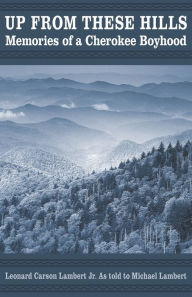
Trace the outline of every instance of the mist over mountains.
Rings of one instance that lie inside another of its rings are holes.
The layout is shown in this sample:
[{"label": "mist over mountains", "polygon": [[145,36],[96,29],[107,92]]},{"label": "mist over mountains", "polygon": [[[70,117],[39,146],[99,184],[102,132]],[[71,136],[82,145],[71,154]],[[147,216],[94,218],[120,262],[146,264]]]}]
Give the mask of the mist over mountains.
[{"label": "mist over mountains", "polygon": [[97,81],[89,83],[80,82],[70,79],[61,78],[57,79],[46,77],[44,78],[33,78],[24,80],[0,79],[0,130],[1,134],[0,149],[1,154],[18,147],[33,147],[52,154],[56,154],[73,162],[84,170],[90,172],[94,170],[102,170],[118,164],[120,162],[133,157],[159,144],[158,138],[162,139],[167,143],[166,139],[171,137],[182,140],[183,134],[187,135],[184,140],[189,140],[191,136],[189,132],[192,128],[192,86],[192,82],[150,83],[138,87],[128,84],[114,84],[103,81]]}]

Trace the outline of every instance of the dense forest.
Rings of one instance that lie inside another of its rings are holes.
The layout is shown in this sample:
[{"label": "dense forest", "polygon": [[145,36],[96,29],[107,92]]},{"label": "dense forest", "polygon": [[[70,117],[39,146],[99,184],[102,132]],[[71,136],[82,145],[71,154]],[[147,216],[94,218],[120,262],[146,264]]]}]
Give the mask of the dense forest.
[{"label": "dense forest", "polygon": [[[141,158],[129,160],[120,163],[118,168],[112,168],[99,173],[94,172],[88,176],[67,182],[58,177],[51,181],[46,179],[38,172],[32,177],[33,173],[14,166],[15,179],[22,177],[22,192],[17,187],[0,201],[0,251],[6,253],[134,253],[192,253],[192,143],[188,141],[183,147],[178,141],[174,147],[170,144],[166,149],[162,142],[157,149],[153,148],[148,154],[142,153]],[[6,169],[7,174],[11,174],[13,169],[9,169],[9,163],[1,162],[0,167],[0,181]]]}]

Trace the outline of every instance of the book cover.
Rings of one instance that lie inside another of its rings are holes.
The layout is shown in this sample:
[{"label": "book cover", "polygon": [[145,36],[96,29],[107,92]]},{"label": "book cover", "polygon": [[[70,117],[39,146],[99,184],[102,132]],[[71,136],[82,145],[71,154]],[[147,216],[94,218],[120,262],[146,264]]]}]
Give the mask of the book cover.
[{"label": "book cover", "polygon": [[118,296],[127,297],[154,296],[167,297],[191,296],[192,288],[192,83],[192,2],[154,0],[138,1],[48,1],[10,1],[0,1],[0,296],[70,296],[109,297]]}]

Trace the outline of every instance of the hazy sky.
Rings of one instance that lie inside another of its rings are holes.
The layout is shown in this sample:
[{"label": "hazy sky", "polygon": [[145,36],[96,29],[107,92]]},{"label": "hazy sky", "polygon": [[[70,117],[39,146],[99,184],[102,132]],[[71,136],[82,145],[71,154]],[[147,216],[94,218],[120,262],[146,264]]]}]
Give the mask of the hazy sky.
[{"label": "hazy sky", "polygon": [[59,78],[63,77],[81,81],[84,82],[91,82],[97,80],[103,80],[114,83],[127,83],[139,85],[144,83],[151,82],[156,82],[169,81],[171,82],[189,80],[187,81],[192,81],[192,65],[182,66],[158,65],[148,66],[144,65],[140,66],[132,65],[116,65],[96,65],[52,65],[15,65],[7,66],[2,65],[4,66],[0,66],[0,77],[10,77],[16,79],[22,79],[46,77],[50,77]]}]

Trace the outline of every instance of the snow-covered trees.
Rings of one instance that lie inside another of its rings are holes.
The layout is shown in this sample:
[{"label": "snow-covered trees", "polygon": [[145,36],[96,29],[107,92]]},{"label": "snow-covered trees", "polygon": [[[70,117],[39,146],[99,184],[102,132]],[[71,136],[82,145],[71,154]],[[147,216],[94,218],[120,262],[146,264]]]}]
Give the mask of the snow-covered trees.
[{"label": "snow-covered trees", "polygon": [[192,145],[189,141],[183,147],[178,141],[175,146],[169,145],[166,150],[162,142],[158,149],[153,148],[148,154],[142,154],[139,159],[134,158],[132,161],[122,162],[117,169],[106,170],[98,174],[94,173],[82,179],[77,179],[67,183],[63,179],[51,177],[38,172],[8,163],[0,163],[0,252],[11,253],[35,253],[39,252],[56,253],[178,253],[190,250],[192,239]]}]

